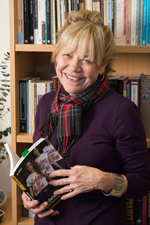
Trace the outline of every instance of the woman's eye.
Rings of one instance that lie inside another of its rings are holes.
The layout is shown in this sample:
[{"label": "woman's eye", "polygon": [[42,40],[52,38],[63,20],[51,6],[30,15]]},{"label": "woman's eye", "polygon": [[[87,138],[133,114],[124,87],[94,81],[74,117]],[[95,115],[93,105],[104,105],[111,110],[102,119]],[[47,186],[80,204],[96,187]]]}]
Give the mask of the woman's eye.
[{"label": "woman's eye", "polygon": [[83,62],[87,64],[91,64],[93,63],[89,60],[85,59],[83,59]]},{"label": "woman's eye", "polygon": [[68,54],[64,54],[65,57],[70,57],[72,56]]}]

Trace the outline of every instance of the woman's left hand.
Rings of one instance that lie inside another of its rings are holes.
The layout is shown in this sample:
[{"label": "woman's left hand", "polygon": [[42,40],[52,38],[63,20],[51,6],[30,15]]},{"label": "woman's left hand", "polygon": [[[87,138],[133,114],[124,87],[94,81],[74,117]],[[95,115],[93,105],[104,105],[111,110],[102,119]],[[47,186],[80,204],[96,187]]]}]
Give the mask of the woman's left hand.
[{"label": "woman's left hand", "polygon": [[60,179],[52,180],[49,183],[54,186],[64,186],[53,193],[56,195],[63,194],[62,198],[60,199],[65,200],[79,194],[89,192],[95,190],[102,190],[106,192],[110,192],[113,187],[113,177],[112,173],[104,172],[96,168],[85,166],[73,166],[75,167],[71,167],[71,169],[62,169],[54,171],[51,172],[49,176],[52,178],[58,177],[62,177]]}]

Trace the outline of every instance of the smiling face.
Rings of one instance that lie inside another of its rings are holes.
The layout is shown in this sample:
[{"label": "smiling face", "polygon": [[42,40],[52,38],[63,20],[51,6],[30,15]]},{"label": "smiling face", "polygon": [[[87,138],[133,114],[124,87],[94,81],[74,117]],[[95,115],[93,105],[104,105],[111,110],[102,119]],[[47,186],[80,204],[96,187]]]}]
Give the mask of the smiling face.
[{"label": "smiling face", "polygon": [[27,162],[26,167],[27,169],[30,173],[34,171],[33,166],[31,163],[32,162]]},{"label": "smiling face", "polygon": [[80,56],[80,52],[78,48],[73,52],[68,54],[67,52],[66,54],[65,48],[59,52],[56,58],[57,65],[56,68],[56,72],[59,79],[61,83],[67,92],[72,96],[74,96],[78,94],[83,91],[90,86],[97,80],[98,76],[102,71],[102,69],[98,69],[98,68],[95,63],[91,62],[87,53],[82,59]]}]

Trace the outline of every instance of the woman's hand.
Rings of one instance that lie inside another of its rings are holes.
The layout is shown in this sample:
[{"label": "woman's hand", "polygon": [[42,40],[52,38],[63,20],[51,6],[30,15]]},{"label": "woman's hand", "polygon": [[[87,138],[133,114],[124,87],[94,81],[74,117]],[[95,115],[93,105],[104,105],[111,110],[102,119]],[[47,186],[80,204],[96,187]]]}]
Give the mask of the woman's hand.
[{"label": "woman's hand", "polygon": [[66,169],[55,170],[57,171],[52,171],[49,176],[52,178],[57,177],[64,177],[59,179],[54,180],[52,179],[49,183],[54,186],[64,186],[54,192],[55,195],[64,194],[60,199],[65,200],[81,193],[84,193],[89,192],[95,190],[102,190],[106,192],[110,192],[113,187],[113,175],[110,173],[104,172],[96,168],[85,166],[75,166],[68,170]]},{"label": "woman's hand", "polygon": [[24,203],[24,207],[35,214],[37,214],[39,218],[42,218],[48,216],[54,216],[59,214],[59,211],[55,210],[55,211],[52,209],[44,211],[46,208],[48,204],[48,202],[45,202],[40,205],[39,206],[39,202],[36,200],[31,201],[29,197],[27,196],[25,192],[23,192],[22,197],[22,199]]}]

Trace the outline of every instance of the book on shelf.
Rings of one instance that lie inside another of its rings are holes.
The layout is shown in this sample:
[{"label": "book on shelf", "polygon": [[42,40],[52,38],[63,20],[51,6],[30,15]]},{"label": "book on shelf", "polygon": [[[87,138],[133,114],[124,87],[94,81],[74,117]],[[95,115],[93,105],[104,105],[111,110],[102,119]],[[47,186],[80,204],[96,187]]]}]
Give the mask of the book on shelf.
[{"label": "book on shelf", "polygon": [[104,12],[104,25],[107,25],[107,0],[103,0]]},{"label": "book on shelf", "polygon": [[107,0],[107,24],[110,28],[112,31],[112,1],[111,0]]},{"label": "book on shelf", "polygon": [[29,44],[29,20],[30,8],[29,1],[28,0],[24,0],[24,44]]},{"label": "book on shelf", "polygon": [[135,202],[135,198],[126,198],[124,201],[125,209],[127,224],[130,225],[135,225],[135,214],[136,210],[135,205],[136,205]]},{"label": "book on shelf", "polygon": [[141,120],[142,120],[146,135],[146,138],[150,138],[150,75],[141,74],[140,77],[140,112]]},{"label": "book on shelf", "polygon": [[84,0],[79,0],[79,9],[82,10],[84,9]]},{"label": "book on shelf", "polygon": [[93,8],[92,4],[92,0],[85,0],[84,2],[85,6],[84,4],[85,8],[85,9],[90,10],[92,10],[92,6]]},{"label": "book on shelf", "polygon": [[94,10],[100,12],[100,0],[92,0],[93,7],[92,5],[93,9]]},{"label": "book on shelf", "polygon": [[53,91],[56,91],[58,88],[58,79],[57,75],[52,77],[53,85]]},{"label": "book on shelf", "polygon": [[131,45],[131,0],[126,0],[126,36],[125,45]]},{"label": "book on shelf", "polygon": [[130,77],[130,100],[135,103],[138,107],[139,109],[140,107],[140,76],[134,76]]},{"label": "book on shelf", "polygon": [[136,208],[135,216],[136,218],[136,223],[134,224],[138,225],[142,225],[142,198],[140,195],[138,198],[137,196],[135,200]]},{"label": "book on shelf", "polygon": [[147,195],[147,225],[150,225],[150,190]]},{"label": "book on shelf", "polygon": [[136,41],[135,42],[136,34],[136,1],[138,0],[132,0],[131,11],[131,45],[135,45]]},{"label": "book on shelf", "polygon": [[[60,200],[62,195],[54,195],[53,192],[60,187],[55,187],[49,184],[49,182],[51,179],[49,175],[53,170],[57,170],[62,168],[65,169],[69,169],[69,166],[58,152],[46,138],[40,138],[37,142],[33,144],[30,148],[23,151],[21,158],[18,156],[8,144],[5,144],[5,147],[9,155],[10,161],[10,176],[16,183],[27,195],[31,200],[35,199],[39,201],[39,204],[46,201],[49,203],[46,209],[50,209],[51,208],[55,209],[65,201]],[[51,149],[52,154],[51,155],[48,153],[48,149]]]},{"label": "book on shelf", "polygon": [[147,193],[146,195],[142,197],[142,225],[147,225]]},{"label": "book on shelf", "polygon": [[147,0],[143,0],[143,18],[142,22],[143,20],[142,25],[142,45],[145,46],[146,44],[146,40],[147,26]]},{"label": "book on shelf", "polygon": [[100,12],[103,23],[104,23],[104,0],[101,0],[100,3]]},{"label": "book on shelf", "polygon": [[24,44],[24,1],[22,0],[18,0],[18,44]]},{"label": "book on shelf", "polygon": [[34,44],[38,44],[39,43],[38,30],[38,0],[34,0]]},{"label": "book on shelf", "polygon": [[146,44],[149,45],[150,45],[150,1],[148,1],[147,5],[148,3],[147,8],[147,27],[146,40],[147,41]]},{"label": "book on shelf", "polygon": [[42,1],[40,0],[38,0],[38,5],[37,9],[38,9],[37,13],[38,21],[38,40],[37,44],[42,44]]},{"label": "book on shelf", "polygon": [[41,19],[42,33],[42,44],[47,44],[47,33],[45,32],[46,30],[46,7],[45,6],[46,0],[42,0],[41,3]]},{"label": "book on shelf", "polygon": [[115,0],[115,13],[114,28],[114,40],[116,45],[123,45],[124,43],[124,1],[122,0]]},{"label": "book on shelf", "polygon": [[56,15],[55,11],[56,9],[55,4],[55,0],[51,0],[50,3],[51,1],[51,8],[50,6],[51,10],[51,44],[54,44],[52,45],[56,44]]},{"label": "book on shelf", "polygon": [[22,132],[26,133],[27,131],[27,82],[34,77],[24,77],[26,78],[20,79],[19,83],[20,87],[20,132]]},{"label": "book on shelf", "polygon": [[50,0],[46,0],[46,26],[47,32],[46,30],[47,34],[47,44],[51,44],[51,22],[50,7]]},{"label": "book on shelf", "polygon": [[29,17],[29,42],[30,44],[34,44],[34,0],[30,0],[29,3],[30,7],[28,8],[30,8]]},{"label": "book on shelf", "polygon": [[128,80],[128,76],[108,76],[108,77],[110,81],[110,88],[112,88],[112,89],[126,97],[126,87]]}]

